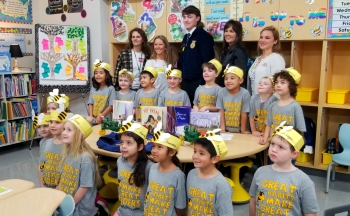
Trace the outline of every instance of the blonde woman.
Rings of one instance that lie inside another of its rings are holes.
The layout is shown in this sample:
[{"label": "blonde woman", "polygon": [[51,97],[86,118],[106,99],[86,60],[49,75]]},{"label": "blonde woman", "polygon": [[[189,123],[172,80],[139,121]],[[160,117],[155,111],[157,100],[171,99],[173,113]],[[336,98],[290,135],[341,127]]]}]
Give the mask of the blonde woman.
[{"label": "blonde woman", "polygon": [[157,35],[154,40],[153,47],[150,59],[148,60],[147,61],[145,67],[149,67],[150,66],[156,69],[158,73],[158,77],[155,82],[154,84],[155,88],[157,88],[161,93],[163,90],[167,90],[168,86],[168,83],[166,77],[166,69],[168,65],[170,62],[170,46],[166,37],[162,35]]}]

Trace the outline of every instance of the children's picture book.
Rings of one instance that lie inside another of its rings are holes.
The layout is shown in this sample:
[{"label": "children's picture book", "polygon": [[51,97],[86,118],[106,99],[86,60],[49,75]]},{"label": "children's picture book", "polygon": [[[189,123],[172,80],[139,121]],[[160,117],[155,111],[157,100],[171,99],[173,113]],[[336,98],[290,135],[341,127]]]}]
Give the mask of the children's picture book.
[{"label": "children's picture book", "polygon": [[114,100],[113,103],[113,113],[112,117],[113,121],[121,121],[126,120],[127,117],[131,115],[133,115],[133,102],[131,101],[124,101]]},{"label": "children's picture book", "polygon": [[178,136],[180,135],[184,135],[184,127],[185,125],[189,125],[190,121],[190,117],[191,107],[189,106],[168,106],[167,109],[167,117],[166,132],[169,133],[174,134]]},{"label": "children's picture book", "polygon": [[196,127],[198,131],[199,130],[204,132],[205,131],[210,131],[215,129],[220,128],[220,116],[219,112],[191,112],[190,115],[190,122],[191,128]]},{"label": "children's picture book", "polygon": [[158,123],[158,122],[162,122],[162,129],[164,130],[166,127],[166,111],[167,113],[166,107],[150,106],[142,106],[141,109],[141,124],[147,128],[148,128],[148,133],[153,134],[154,129]]},{"label": "children's picture book", "polygon": [[8,52],[0,52],[0,72],[10,72],[12,71],[11,62],[11,54]]}]

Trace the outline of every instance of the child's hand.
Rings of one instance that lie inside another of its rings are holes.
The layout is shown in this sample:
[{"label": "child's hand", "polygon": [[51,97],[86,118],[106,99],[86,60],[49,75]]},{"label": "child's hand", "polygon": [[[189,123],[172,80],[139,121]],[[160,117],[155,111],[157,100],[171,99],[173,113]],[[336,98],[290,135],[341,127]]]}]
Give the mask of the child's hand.
[{"label": "child's hand", "polygon": [[207,108],[209,107],[205,106],[201,108],[200,107],[199,112],[205,112],[209,109]]},{"label": "child's hand", "polygon": [[100,115],[98,115],[95,120],[96,122],[96,124],[101,124],[102,120],[103,120],[104,116]]},{"label": "child's hand", "polygon": [[254,131],[252,134],[257,137],[259,137],[263,136],[263,133],[262,133],[258,131]]},{"label": "child's hand", "polygon": [[265,137],[261,137],[259,143],[263,145],[267,142],[266,141]]},{"label": "child's hand", "polygon": [[193,106],[193,111],[195,112],[199,112],[199,108],[197,106]]},{"label": "child's hand", "polygon": [[243,131],[240,133],[245,134],[251,134],[251,132],[246,130],[247,131]]}]

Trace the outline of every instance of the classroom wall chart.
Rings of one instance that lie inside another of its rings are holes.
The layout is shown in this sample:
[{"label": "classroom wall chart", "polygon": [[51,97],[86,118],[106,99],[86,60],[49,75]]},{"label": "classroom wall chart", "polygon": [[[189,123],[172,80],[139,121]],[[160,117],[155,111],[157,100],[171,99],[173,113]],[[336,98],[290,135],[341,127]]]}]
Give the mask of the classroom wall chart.
[{"label": "classroom wall chart", "polygon": [[0,21],[7,22],[19,23],[28,24],[32,24],[33,20],[32,15],[32,0],[1,0],[0,3]]},{"label": "classroom wall chart", "polygon": [[52,25],[35,24],[36,50],[36,71],[38,80],[37,85],[38,92],[43,92],[44,93],[53,88],[57,88],[64,93],[82,93],[90,91],[90,57],[89,46],[90,42],[89,27],[72,26]]},{"label": "classroom wall chart", "polygon": [[350,36],[350,0],[329,0],[328,19],[327,34],[327,38],[349,38]]}]

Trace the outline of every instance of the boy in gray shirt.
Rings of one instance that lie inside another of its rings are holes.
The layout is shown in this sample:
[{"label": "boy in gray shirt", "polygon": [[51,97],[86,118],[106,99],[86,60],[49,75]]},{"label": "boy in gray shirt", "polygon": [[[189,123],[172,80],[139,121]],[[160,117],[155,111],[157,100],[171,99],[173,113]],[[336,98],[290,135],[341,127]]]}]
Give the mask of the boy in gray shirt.
[{"label": "boy in gray shirt", "polygon": [[228,150],[225,142],[220,135],[205,134],[209,136],[205,138],[198,138],[194,143],[194,147],[193,160],[195,169],[192,170],[188,173],[186,186],[188,201],[188,215],[202,215],[225,216],[233,216],[232,195],[232,189],[222,174],[216,169],[215,165],[227,154]]},{"label": "boy in gray shirt", "polygon": [[124,94],[119,91],[116,91],[116,96],[115,100],[124,101],[134,101],[136,92],[132,90],[130,90],[130,91]]},{"label": "boy in gray shirt", "polygon": [[291,126],[287,126],[285,121],[275,129],[269,148],[269,154],[270,158],[275,164],[261,167],[255,172],[249,192],[251,196],[249,208],[249,215],[279,215],[290,216],[311,215],[315,216],[319,210],[316,197],[314,184],[310,178],[303,172],[294,166],[291,161],[296,159],[300,150],[304,144],[304,140],[300,132],[296,130]]},{"label": "boy in gray shirt", "polygon": [[222,88],[217,99],[216,106],[219,110],[220,114],[220,125],[221,131],[225,131],[237,133],[243,133],[247,134],[251,133],[247,129],[248,117],[249,109],[250,96],[249,92],[245,89],[240,87],[240,84],[243,83],[243,72],[239,67],[232,66],[225,69],[224,74],[224,78],[225,88]]},{"label": "boy in gray shirt", "polygon": [[132,84],[134,80],[134,76],[133,73],[125,69],[123,69],[118,72],[118,82],[120,90],[116,91],[116,96],[115,100],[124,101],[134,101],[135,96],[136,92],[130,89],[130,87]]}]

